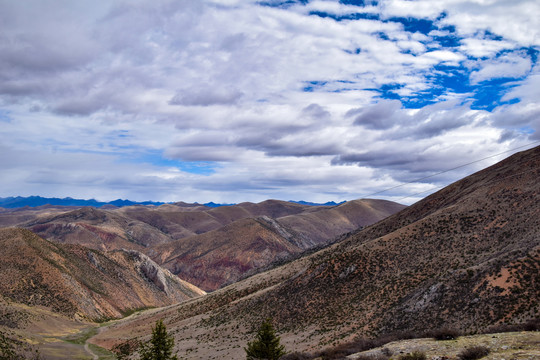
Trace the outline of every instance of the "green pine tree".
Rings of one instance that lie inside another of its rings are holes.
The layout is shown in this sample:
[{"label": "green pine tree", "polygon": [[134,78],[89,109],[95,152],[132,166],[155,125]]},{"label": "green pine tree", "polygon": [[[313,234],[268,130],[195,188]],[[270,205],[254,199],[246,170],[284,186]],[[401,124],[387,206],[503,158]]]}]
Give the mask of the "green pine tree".
[{"label": "green pine tree", "polygon": [[141,360],[178,360],[177,356],[172,354],[174,343],[173,337],[167,334],[166,327],[163,323],[163,320],[159,319],[156,323],[152,330],[152,336],[149,342],[141,344],[141,348],[139,350]]},{"label": "green pine tree", "polygon": [[255,341],[248,342],[247,348],[244,348],[247,356],[247,360],[277,360],[285,354],[284,346],[280,344],[280,337],[276,335],[270,318],[263,322],[257,333]]}]

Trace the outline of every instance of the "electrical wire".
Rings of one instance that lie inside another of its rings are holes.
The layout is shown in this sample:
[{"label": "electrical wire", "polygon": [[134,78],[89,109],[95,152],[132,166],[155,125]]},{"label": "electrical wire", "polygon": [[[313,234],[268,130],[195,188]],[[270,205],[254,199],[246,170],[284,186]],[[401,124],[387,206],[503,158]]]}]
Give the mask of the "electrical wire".
[{"label": "electrical wire", "polygon": [[[486,160],[495,157],[499,156],[506,153],[521,149],[528,146],[540,143],[540,141],[536,141],[531,143],[530,143],[511,149],[480,159],[469,162],[437,173],[420,178],[398,185],[361,197],[364,198],[369,198],[373,196],[411,184],[449,172],[466,166]],[[417,194],[413,194],[402,199],[404,199],[415,195]],[[420,194],[428,191],[424,191],[418,194]]]},{"label": "electrical wire", "polygon": [[[488,186],[497,182],[499,182],[503,180],[521,175],[526,173],[533,172],[537,172],[540,170],[536,169],[531,169],[518,173],[514,174],[498,179],[494,180],[483,185],[484,186]],[[434,191],[432,192],[442,189],[448,185],[442,185],[444,186],[440,186],[433,188],[417,193],[409,195],[400,199],[396,200],[396,202],[422,194],[427,192]],[[540,155],[535,157],[533,158],[535,158],[540,156]]]}]

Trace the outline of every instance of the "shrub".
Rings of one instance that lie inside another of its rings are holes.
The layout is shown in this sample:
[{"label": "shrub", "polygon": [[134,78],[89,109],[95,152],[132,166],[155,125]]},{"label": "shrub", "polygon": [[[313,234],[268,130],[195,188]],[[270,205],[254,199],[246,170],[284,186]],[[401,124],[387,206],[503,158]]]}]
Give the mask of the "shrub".
[{"label": "shrub", "polygon": [[120,360],[129,359],[130,356],[136,351],[140,344],[136,341],[132,339],[118,344],[111,349],[111,351],[115,354],[117,359]]},{"label": "shrub", "polygon": [[493,333],[513,332],[518,331],[540,331],[540,318],[536,318],[520,324],[499,324],[490,326],[481,332],[486,334]]},{"label": "shrub", "polygon": [[379,346],[379,342],[377,340],[364,338],[362,337],[358,337],[353,340],[345,343],[340,344],[336,346],[319,351],[315,356],[325,360],[338,359],[344,358],[347,356],[356,353],[368,350]]},{"label": "shrub", "polygon": [[526,331],[540,331],[540,318],[535,319],[531,320],[524,324],[523,329]]},{"label": "shrub", "polygon": [[[349,355],[361,352],[382,346],[393,341],[416,338],[420,338],[419,334],[409,331],[404,331],[400,332],[397,332],[385,334],[376,338],[372,339],[359,336],[348,342],[340,344],[336,346],[322,350],[315,354],[315,358],[319,357],[325,360],[334,359],[341,359]],[[387,358],[392,354],[383,353],[384,357]],[[387,348],[385,351],[389,351]]]},{"label": "shrub", "polygon": [[453,340],[457,338],[461,335],[459,331],[455,329],[449,328],[442,328],[433,331],[429,333],[430,336],[437,340]]},{"label": "shrub", "polygon": [[414,352],[402,355],[397,359],[401,360],[426,360],[426,356],[425,353],[417,351]]},{"label": "shrub", "polygon": [[292,352],[294,353],[290,353],[280,358],[280,360],[309,360],[313,359],[313,356],[309,354],[305,353],[297,352]]},{"label": "shrub", "polygon": [[470,347],[465,349],[458,354],[458,359],[463,360],[476,360],[488,355],[490,351],[487,347],[483,346],[473,346],[475,347]]},{"label": "shrub", "polygon": [[380,353],[379,354],[365,355],[361,355],[357,357],[356,356],[356,360],[388,360],[389,358],[390,357],[384,354]]}]

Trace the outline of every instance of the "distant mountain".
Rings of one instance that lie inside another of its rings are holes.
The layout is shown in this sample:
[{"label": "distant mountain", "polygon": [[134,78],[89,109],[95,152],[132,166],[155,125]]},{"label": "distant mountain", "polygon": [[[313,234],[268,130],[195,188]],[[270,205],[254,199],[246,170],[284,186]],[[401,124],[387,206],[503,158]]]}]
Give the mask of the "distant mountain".
[{"label": "distant mountain", "polygon": [[213,208],[225,206],[229,206],[236,205],[233,203],[227,204],[223,204],[211,202],[210,202],[202,204],[208,207]]},{"label": "distant mountain", "polygon": [[147,307],[156,307],[168,305],[203,295],[203,291],[161,268],[145,255],[135,251],[121,250],[108,253],[104,253],[77,245],[57,244],[44,240],[28,230],[16,228],[0,228],[0,261],[2,268],[0,275],[0,293],[2,297],[14,302],[31,306],[42,306],[69,317],[79,317],[95,320],[121,316],[130,311]]},{"label": "distant mountain", "polygon": [[289,202],[291,202],[303,205],[318,206],[334,206],[342,204],[346,202],[347,201],[344,201],[337,203],[333,201],[328,202],[324,203],[318,203],[303,201],[299,201],[289,200]]},{"label": "distant mountain", "polygon": [[62,206],[74,206],[81,207],[83,206],[100,207],[107,205],[112,205],[118,207],[137,205],[156,205],[156,206],[164,204],[163,202],[154,202],[150,201],[140,202],[135,202],[128,200],[119,199],[108,202],[102,202],[92,199],[88,200],[78,199],[74,199],[69,197],[65,198],[47,198],[39,196],[22,197],[18,196],[16,197],[0,198],[0,207],[10,209],[24,207],[35,207],[47,205]]},{"label": "distant mountain", "polygon": [[[165,204],[165,202],[145,201],[141,202],[119,199],[107,202],[103,202],[92,199],[75,199],[70,197],[62,198],[50,198],[38,196],[34,196],[24,197],[18,196],[16,197],[12,197],[0,198],[0,208],[11,209],[25,207],[36,207],[49,205],[56,206],[69,206],[82,207],[87,206],[99,208],[105,206],[123,207],[137,205],[152,205],[157,206]],[[180,202],[178,203],[169,203],[172,204],[179,204],[185,206],[204,206],[212,208],[237,205],[234,203],[219,203],[209,202],[202,204],[195,203],[191,204]],[[290,202],[303,205],[318,206],[333,206],[341,204],[345,202],[336,203],[332,201],[322,204],[304,201],[291,201]]]},{"label": "distant mountain", "polygon": [[[135,322],[128,320],[118,326],[103,331],[91,341],[109,347],[131,334],[149,334],[151,323],[160,318],[174,319],[166,325],[176,336],[178,350],[189,359],[201,358],[191,347],[194,340],[202,338],[214,347],[203,355],[207,358],[240,358],[243,354],[242,347],[251,339],[262,320],[271,316],[285,346],[294,351],[307,351],[346,341],[358,336],[369,337],[400,331],[414,331],[419,332],[447,327],[469,332],[483,331],[492,326],[524,322],[540,317],[540,194],[540,146],[514,155],[484,170],[467,177],[375,224],[353,233],[342,241],[315,253],[225,287],[194,301],[143,315]],[[228,338],[222,334],[236,334]]]}]

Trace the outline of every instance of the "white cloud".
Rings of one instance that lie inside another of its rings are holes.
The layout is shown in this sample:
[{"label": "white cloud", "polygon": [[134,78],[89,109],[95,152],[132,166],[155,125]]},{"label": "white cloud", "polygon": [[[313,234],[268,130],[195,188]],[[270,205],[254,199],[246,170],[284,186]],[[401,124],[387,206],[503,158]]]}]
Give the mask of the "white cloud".
[{"label": "white cloud", "polygon": [[446,50],[436,50],[425,53],[423,57],[428,58],[435,60],[433,63],[437,63],[456,64],[465,59],[465,57],[461,54]]},{"label": "white cloud", "polygon": [[537,19],[540,13],[540,5],[537,1],[519,0],[513,1],[495,0],[488,3],[478,1],[456,0],[448,3],[448,15],[442,22],[445,24],[454,24],[459,34],[467,36],[488,30],[509,40],[514,41],[525,46],[536,46],[540,45],[540,29],[537,25]]},{"label": "white cloud", "polygon": [[[520,127],[538,129],[538,73],[530,70],[530,55],[518,50],[538,42],[538,5],[535,1],[489,2],[459,0],[431,1],[384,0],[366,7],[344,5],[334,1],[315,1],[283,8],[261,6],[255,1],[232,1],[171,0],[126,2],[44,2],[30,0],[24,3],[0,1],[0,133],[3,149],[0,166],[10,171],[0,181],[3,196],[33,194],[83,197],[232,202],[279,197],[319,201],[351,199],[415,176],[458,163],[452,151],[468,158],[480,157],[527,139]],[[413,111],[405,108],[404,101],[381,99],[384,85],[401,97],[414,97],[433,88],[434,66],[469,66],[472,84],[499,77],[525,77],[504,99],[519,98],[522,102],[497,108],[493,114],[470,109],[470,95],[445,89],[433,99],[451,99]],[[455,37],[448,29],[432,31],[427,35],[405,31],[402,23],[384,20],[397,16],[432,19],[436,26],[454,25],[461,45],[447,50],[433,39],[437,36]],[[340,21],[308,14],[314,10],[342,16],[353,13],[380,14],[382,20],[363,19]],[[194,170],[191,166],[208,166],[208,172]],[[415,184],[412,191],[427,189],[421,184]],[[478,150],[478,137],[485,141]],[[499,145],[501,136],[510,140]]]},{"label": "white cloud", "polygon": [[387,1],[381,1],[380,5],[382,14],[387,17],[403,17],[435,18],[445,9],[446,4],[442,1],[433,2],[424,0],[418,1],[389,0]]},{"label": "white cloud", "polygon": [[508,41],[493,40],[481,38],[470,38],[466,39],[463,39],[460,48],[462,51],[470,55],[478,58],[485,57],[494,57],[498,52],[502,50],[506,50],[515,48],[516,44]]},{"label": "white cloud", "polygon": [[509,53],[501,56],[495,59],[492,59],[480,62],[480,70],[472,72],[470,76],[472,83],[476,83],[497,78],[519,78],[525,76],[531,69],[531,63],[528,57],[524,57],[524,53]]}]

